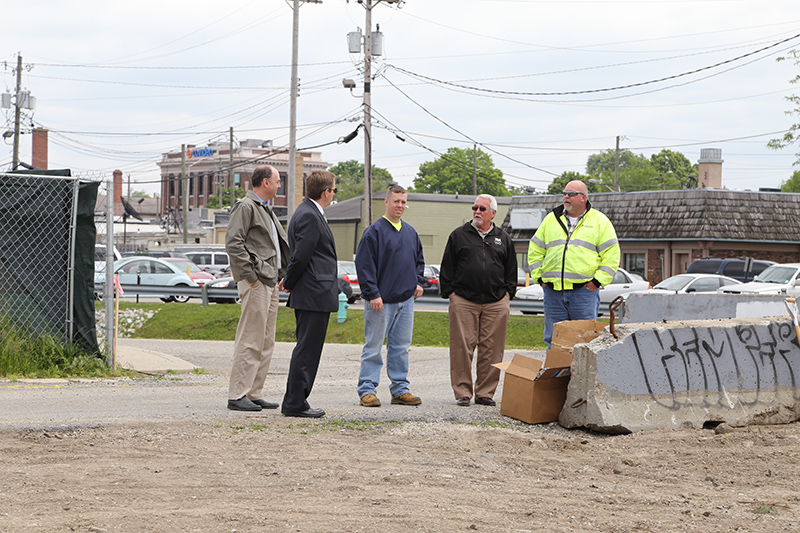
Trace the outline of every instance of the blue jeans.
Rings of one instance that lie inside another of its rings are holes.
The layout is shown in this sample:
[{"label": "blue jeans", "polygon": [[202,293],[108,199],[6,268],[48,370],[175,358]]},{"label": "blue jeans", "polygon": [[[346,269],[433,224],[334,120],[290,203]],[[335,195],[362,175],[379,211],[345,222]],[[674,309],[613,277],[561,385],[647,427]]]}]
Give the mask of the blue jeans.
[{"label": "blue jeans", "polygon": [[545,284],[544,291],[544,308],[545,316],[544,341],[550,349],[553,333],[554,323],[567,320],[597,320],[600,304],[599,290],[592,291],[585,287],[563,291],[556,291]]},{"label": "blue jeans", "polygon": [[413,296],[404,302],[389,304],[384,303],[381,313],[374,311],[366,300],[364,313],[365,321],[365,344],[362,351],[359,379],[357,390],[360,398],[369,393],[374,394],[379,383],[381,370],[383,365],[381,351],[384,341],[387,340],[387,351],[386,362],[387,374],[391,382],[390,391],[393,399],[409,391],[409,383],[407,377],[409,366],[409,357],[408,350],[412,342],[414,311],[414,300]]}]

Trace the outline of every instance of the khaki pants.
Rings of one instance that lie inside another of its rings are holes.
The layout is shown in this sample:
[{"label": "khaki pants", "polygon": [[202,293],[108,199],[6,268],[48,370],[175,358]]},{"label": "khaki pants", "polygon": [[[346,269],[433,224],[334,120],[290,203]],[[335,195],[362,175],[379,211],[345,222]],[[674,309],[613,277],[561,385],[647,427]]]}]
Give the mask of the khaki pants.
[{"label": "khaki pants", "polygon": [[498,385],[501,372],[491,364],[502,362],[504,353],[506,333],[510,308],[508,295],[499,301],[487,304],[476,304],[453,293],[449,297],[450,365],[451,373],[451,383],[456,399],[463,397],[473,398],[472,366],[473,354],[477,345],[476,379],[474,385],[474,396],[492,398]]},{"label": "khaki pants", "polygon": [[259,281],[252,288],[246,280],[242,280],[237,283],[238,292],[241,299],[241,314],[236,333],[233,361],[228,395],[228,399],[238,399],[245,395],[253,400],[262,399],[262,391],[269,368],[274,348],[277,314],[279,299],[279,290],[276,286],[271,288]]}]

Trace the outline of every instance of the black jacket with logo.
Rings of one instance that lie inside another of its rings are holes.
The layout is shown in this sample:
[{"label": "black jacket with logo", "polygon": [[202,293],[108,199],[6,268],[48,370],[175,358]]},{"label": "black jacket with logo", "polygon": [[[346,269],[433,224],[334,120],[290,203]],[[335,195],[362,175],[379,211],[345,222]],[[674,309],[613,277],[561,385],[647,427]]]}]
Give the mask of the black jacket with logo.
[{"label": "black jacket with logo", "polygon": [[513,242],[507,233],[495,225],[484,238],[480,234],[470,221],[450,233],[441,263],[440,282],[441,297],[448,298],[452,292],[474,303],[483,304],[497,302],[507,294],[513,300],[517,284],[517,262]]}]

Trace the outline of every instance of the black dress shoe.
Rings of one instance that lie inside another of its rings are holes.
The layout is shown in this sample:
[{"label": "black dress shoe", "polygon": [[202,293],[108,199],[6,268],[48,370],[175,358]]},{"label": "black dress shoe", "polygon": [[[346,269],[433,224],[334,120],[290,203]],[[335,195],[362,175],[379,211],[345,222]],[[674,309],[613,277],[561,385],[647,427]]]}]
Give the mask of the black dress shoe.
[{"label": "black dress shoe", "polygon": [[303,411],[282,411],[284,416],[294,417],[315,418],[319,418],[325,415],[325,410],[318,408],[310,408]]},{"label": "black dress shoe", "polygon": [[279,403],[269,402],[263,399],[258,399],[256,400],[251,400],[254,404],[259,406],[264,409],[276,409],[279,407]]},{"label": "black dress shoe", "polygon": [[497,404],[496,403],[492,398],[488,397],[476,397],[475,399],[475,403],[481,405],[491,406],[495,406]]},{"label": "black dress shoe", "polygon": [[246,395],[238,399],[233,400],[229,399],[227,405],[228,409],[232,410],[245,411],[261,411],[262,409],[261,405],[256,404],[248,398],[247,399]]}]

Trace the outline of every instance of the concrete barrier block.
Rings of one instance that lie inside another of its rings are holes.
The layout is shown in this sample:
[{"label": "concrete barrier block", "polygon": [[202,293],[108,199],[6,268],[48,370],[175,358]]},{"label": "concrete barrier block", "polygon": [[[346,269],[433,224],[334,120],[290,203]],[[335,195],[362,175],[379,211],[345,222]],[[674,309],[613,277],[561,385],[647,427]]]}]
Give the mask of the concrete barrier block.
[{"label": "concrete barrier block", "polygon": [[567,428],[584,427],[607,433],[626,433],[655,427],[676,427],[687,423],[700,428],[707,422],[725,422],[733,426],[762,423],[785,423],[800,419],[800,349],[792,323],[782,317],[684,321],[669,323],[646,323],[617,325],[619,340],[606,333],[591,342],[575,346],[566,402],[559,418],[560,424]]}]

